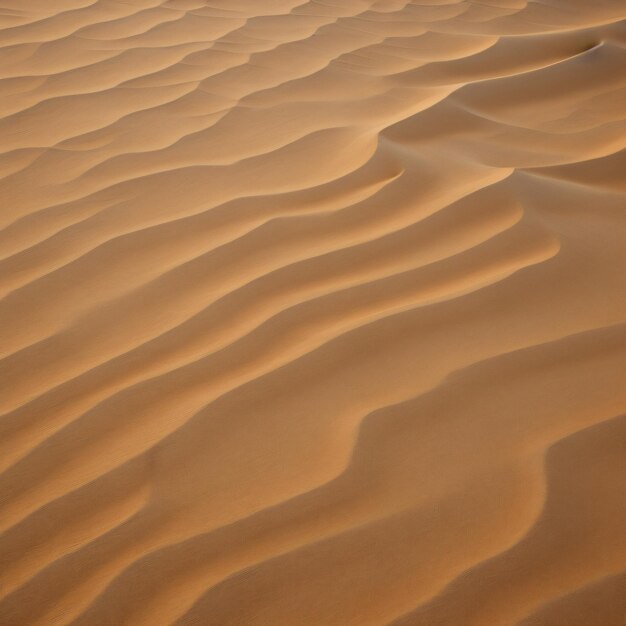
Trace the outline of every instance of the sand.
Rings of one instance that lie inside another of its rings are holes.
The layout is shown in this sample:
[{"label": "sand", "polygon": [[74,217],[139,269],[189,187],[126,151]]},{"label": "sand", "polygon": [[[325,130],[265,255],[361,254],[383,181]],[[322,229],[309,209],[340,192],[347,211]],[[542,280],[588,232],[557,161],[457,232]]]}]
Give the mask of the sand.
[{"label": "sand", "polygon": [[264,626],[624,626],[626,589],[626,26],[626,3],[618,0],[0,0],[0,625],[145,626],[177,625]]}]

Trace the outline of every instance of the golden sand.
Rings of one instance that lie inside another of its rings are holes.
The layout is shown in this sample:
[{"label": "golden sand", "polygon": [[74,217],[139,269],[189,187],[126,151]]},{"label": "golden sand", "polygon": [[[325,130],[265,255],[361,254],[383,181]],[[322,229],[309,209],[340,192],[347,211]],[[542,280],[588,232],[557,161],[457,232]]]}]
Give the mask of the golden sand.
[{"label": "golden sand", "polygon": [[96,626],[362,626],[624,626],[626,580],[626,192],[626,2],[616,0],[0,0],[0,624]]}]

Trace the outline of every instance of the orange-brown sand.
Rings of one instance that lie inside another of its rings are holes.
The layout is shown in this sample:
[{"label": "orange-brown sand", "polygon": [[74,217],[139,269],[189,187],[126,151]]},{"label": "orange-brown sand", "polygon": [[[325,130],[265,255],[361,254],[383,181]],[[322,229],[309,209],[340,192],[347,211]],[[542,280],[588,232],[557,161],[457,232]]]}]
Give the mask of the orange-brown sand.
[{"label": "orange-brown sand", "polygon": [[5,626],[248,626],[624,626],[626,601],[626,5],[625,0],[0,0],[0,625]]}]

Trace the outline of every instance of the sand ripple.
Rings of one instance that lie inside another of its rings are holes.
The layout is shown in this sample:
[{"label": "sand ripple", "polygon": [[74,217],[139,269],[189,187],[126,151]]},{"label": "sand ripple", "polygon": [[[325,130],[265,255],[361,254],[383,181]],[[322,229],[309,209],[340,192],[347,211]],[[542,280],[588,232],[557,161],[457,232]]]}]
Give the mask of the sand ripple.
[{"label": "sand ripple", "polygon": [[181,624],[493,626],[621,626],[624,620],[626,428],[626,318],[624,214],[626,195],[626,8],[621,0],[427,0],[0,0],[0,386],[0,625],[64,624],[102,626]]}]

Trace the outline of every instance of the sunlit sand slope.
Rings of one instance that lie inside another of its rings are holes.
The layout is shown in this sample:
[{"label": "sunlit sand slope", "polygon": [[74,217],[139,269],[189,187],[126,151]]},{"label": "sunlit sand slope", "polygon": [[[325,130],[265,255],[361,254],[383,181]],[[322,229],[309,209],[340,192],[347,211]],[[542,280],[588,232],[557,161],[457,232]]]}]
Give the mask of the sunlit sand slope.
[{"label": "sunlit sand slope", "polygon": [[626,51],[626,3],[618,0],[0,0],[0,625],[163,626],[167,625],[624,626],[626,564]]}]

